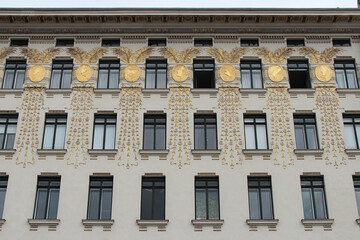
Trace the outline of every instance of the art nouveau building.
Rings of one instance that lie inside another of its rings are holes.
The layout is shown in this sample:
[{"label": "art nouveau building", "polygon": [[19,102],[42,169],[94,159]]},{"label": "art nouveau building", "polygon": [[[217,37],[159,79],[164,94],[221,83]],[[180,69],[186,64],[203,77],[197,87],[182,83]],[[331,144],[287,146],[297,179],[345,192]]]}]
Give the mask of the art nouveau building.
[{"label": "art nouveau building", "polygon": [[0,239],[119,239],[236,239],[360,239],[360,96],[359,81],[360,43],[360,11],[356,9],[294,10],[248,10],[236,9],[214,10],[183,9],[151,10],[138,9],[92,10],[0,10]]}]

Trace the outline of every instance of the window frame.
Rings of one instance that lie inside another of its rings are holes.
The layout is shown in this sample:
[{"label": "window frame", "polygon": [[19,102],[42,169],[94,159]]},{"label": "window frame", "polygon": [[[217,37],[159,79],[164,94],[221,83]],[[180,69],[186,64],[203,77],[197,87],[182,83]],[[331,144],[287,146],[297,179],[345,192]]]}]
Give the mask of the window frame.
[{"label": "window frame", "polygon": [[[66,132],[67,122],[67,114],[59,115],[61,114],[57,115],[47,114],[45,118],[45,122],[44,126],[43,137],[42,149],[45,150],[51,150],[64,149],[65,147]],[[56,136],[57,128],[58,125],[65,125],[65,131],[63,148],[54,148]],[[54,126],[54,130],[52,142],[52,147],[50,148],[44,148],[45,136],[46,126],[49,126],[47,125],[52,125]],[[55,118],[55,123],[47,123],[48,118]],[[58,119],[65,119],[65,122],[58,122]]]},{"label": "window frame", "polygon": [[[298,65],[300,64],[305,64],[307,65],[306,72],[306,77],[304,81],[305,81],[305,88],[312,88],[311,80],[310,75],[309,63],[308,59],[288,59],[287,63],[287,67],[288,71],[290,88],[294,89],[295,88],[302,89],[303,87],[300,88],[298,87],[291,86],[291,83],[290,72],[304,72],[306,71],[301,70],[305,68],[302,68]],[[290,67],[289,64],[296,64],[297,66],[296,68]]]},{"label": "window frame", "polygon": [[360,216],[360,196],[358,200],[357,195],[356,193],[359,192],[359,197],[360,195],[360,176],[356,175],[354,175],[353,178],[353,182],[355,194],[355,199],[358,211],[358,216]]},{"label": "window frame", "polygon": [[[243,89],[243,83],[242,70],[249,70],[250,72],[250,85],[251,85],[250,89],[262,89],[264,88],[264,84],[262,70],[262,65],[261,60],[241,60],[240,63],[241,84],[241,85]],[[261,84],[261,88],[254,88],[254,83],[253,70],[260,70]],[[242,64],[250,64],[250,66],[249,68],[245,67],[242,67]],[[260,66],[259,68],[253,67],[251,66],[254,64],[259,64]]]},{"label": "window frame", "polygon": [[305,47],[305,39],[303,38],[288,38],[286,39],[287,47]]},{"label": "window frame", "polygon": [[[113,176],[90,176],[89,180],[89,184],[88,199],[87,214],[86,219],[89,220],[111,220],[112,215],[113,195],[113,187],[114,185]],[[102,215],[101,208],[103,197],[102,198],[103,193],[102,189],[111,189],[111,193],[110,212],[110,217],[105,219],[105,218],[100,215]],[[98,215],[96,219],[90,218],[90,205],[91,207],[90,201],[91,189],[99,189],[99,196]],[[91,181],[100,181],[100,186],[91,186]],[[103,186],[104,181],[105,182],[111,182],[111,186]]]},{"label": "window frame", "polygon": [[[303,128],[304,132],[303,132],[305,139],[305,147],[304,149],[300,149],[296,148],[296,149],[301,150],[315,150],[320,149],[320,145],[318,133],[316,117],[315,114],[295,114],[293,115],[294,123],[294,131],[295,141],[295,145],[297,145],[296,138],[296,130],[295,126],[298,125],[303,126]],[[315,140],[316,144],[316,148],[309,148],[308,144],[308,140],[306,128],[307,125],[311,125],[315,127],[315,132],[316,136],[314,140]],[[301,119],[304,121],[301,123],[297,123],[296,124],[295,119]],[[306,119],[310,119],[310,118],[314,120],[314,122],[312,123],[306,122]]]},{"label": "window frame", "polygon": [[[150,59],[146,60],[145,69],[145,89],[166,89],[167,87],[167,79],[168,81],[167,77],[168,71],[167,67],[168,67],[167,60],[148,60]],[[147,73],[148,69],[154,69],[155,71],[155,86],[154,88],[150,87],[147,86],[148,79],[147,77]],[[158,70],[161,69],[165,69],[165,88],[159,88],[157,87],[158,83]],[[148,64],[155,64],[155,68],[152,68],[148,67]],[[164,68],[158,66],[165,63],[166,67]]]},{"label": "window frame", "polygon": [[[247,181],[248,179],[248,189],[249,209],[249,219],[254,220],[274,220],[274,207],[273,202],[272,185],[271,176],[265,176],[261,177],[257,176],[248,176]],[[251,218],[250,198],[250,189],[256,189],[258,190],[257,195],[258,193],[259,204],[259,208],[260,218]],[[271,204],[270,202],[271,210],[271,218],[264,218],[263,214],[263,210],[262,197],[261,190],[266,188],[270,190]],[[269,186],[261,186],[261,182],[265,182],[263,181],[267,181],[269,182]],[[257,186],[251,186],[249,183],[252,182],[257,182]]]},{"label": "window frame", "polygon": [[[140,219],[143,220],[165,220],[166,216],[166,180],[165,176],[155,176],[157,177],[149,176],[142,176],[141,189],[141,200],[140,215]],[[163,203],[164,201],[163,210],[164,216],[161,218],[155,218],[155,189],[162,189],[164,190]],[[151,219],[144,218],[144,214],[143,203],[144,199],[143,198],[143,190],[146,189],[151,189],[152,200],[151,213]],[[152,182],[152,186],[144,186],[144,182]],[[163,182],[163,186],[156,186],[155,182],[156,183],[160,183],[158,182]]]},{"label": "window frame", "polygon": [[75,38],[57,38],[55,43],[55,47],[73,47],[75,42],[74,39]]},{"label": "window frame", "polygon": [[[105,114],[103,115],[99,114],[95,114],[94,119],[93,135],[92,140],[92,149],[95,150],[115,150],[116,137],[116,133],[117,115],[115,114]],[[113,125],[115,126],[114,143],[114,148],[110,149],[105,148],[106,134],[106,126],[108,126],[109,125]],[[103,139],[102,148],[94,148],[95,133],[95,129],[96,125],[102,125],[104,126]],[[96,123],[96,119],[99,118],[105,118],[104,123]],[[113,123],[107,123],[108,118],[109,119],[115,119],[115,122]]]},{"label": "window frame", "polygon": [[[4,197],[2,200],[0,197],[0,219],[4,219],[3,216],[4,211],[5,207],[6,194],[7,190],[8,180],[8,176],[0,176],[0,190],[3,189],[5,189],[4,193]],[[2,182],[5,182],[3,185]]]},{"label": "window frame", "polygon": [[[1,150],[10,149],[14,149],[16,136],[17,126],[18,120],[18,116],[17,114],[11,115],[5,114],[7,115],[0,115],[0,119],[2,118],[6,118],[4,134],[4,139],[2,141],[2,145],[0,147]],[[14,142],[12,143],[13,147],[11,148],[5,148],[5,147],[7,143],[7,138],[8,132],[7,134],[8,126],[10,125],[15,125],[16,127],[15,133],[14,136]],[[15,123],[9,122],[9,119],[16,119],[16,121]],[[4,123],[0,123],[1,126]]]},{"label": "window frame", "polygon": [[195,38],[194,41],[194,47],[212,47],[213,45],[213,39],[211,38]]},{"label": "window frame", "polygon": [[[354,60],[342,60],[334,59],[334,69],[335,73],[336,81],[337,84],[339,89],[357,89],[359,88],[359,84],[358,80],[356,64]],[[350,88],[347,74],[347,70],[354,70],[355,75],[355,79],[356,87],[354,88]],[[346,87],[342,88],[339,87],[339,83],[337,78],[336,75],[336,71],[339,70],[343,70],[344,72],[344,78]],[[348,64],[352,64],[354,65],[353,69],[352,67],[347,67],[346,65]],[[340,64],[344,65],[343,66],[342,68],[338,66],[336,66]]]},{"label": "window frame", "polygon": [[[26,78],[27,63],[26,60],[7,60],[5,66],[2,82],[2,89],[22,89]],[[5,88],[6,72],[9,70],[14,70],[14,72],[12,80],[12,87],[10,88]],[[16,82],[17,72],[21,70],[24,70],[24,77],[23,79],[21,88],[16,88]],[[9,68],[8,64],[15,64],[15,68]],[[25,65],[25,67],[23,68],[18,67],[18,65]]]},{"label": "window frame", "polygon": [[[360,121],[358,122],[355,121],[356,118],[359,118],[360,120],[360,115],[350,114],[343,114],[343,117],[344,129],[346,125],[352,125],[353,127],[355,140],[356,146],[355,150],[356,149],[360,149],[360,141],[358,141],[358,139],[360,140],[360,136],[357,135],[356,126],[357,125],[359,125],[360,128]],[[347,119],[351,119],[351,122],[345,122],[345,118]],[[345,132],[345,141],[346,139],[346,130]],[[349,149],[353,149],[354,148],[350,148],[346,147]]]},{"label": "window frame", "polygon": [[[166,137],[167,129],[167,121],[166,114],[144,114],[143,137],[143,149],[146,150],[165,150],[167,145]],[[157,137],[156,130],[159,125],[165,126],[165,134],[164,138],[165,140],[165,145],[162,147],[164,148],[156,148],[156,141]],[[152,125],[153,127],[153,133],[152,131],[153,137],[153,147],[151,148],[145,148],[145,125]],[[163,119],[166,121],[163,123],[157,123],[158,118],[159,119]],[[153,121],[153,123],[147,123],[145,120],[147,119],[152,119]]]},{"label": "window frame", "polygon": [[149,38],[148,41],[148,47],[166,47],[167,45],[167,39],[165,38]]},{"label": "window frame", "polygon": [[[269,148],[268,137],[267,122],[266,115],[264,114],[244,114],[244,127],[245,145],[245,149],[248,150],[268,150]],[[255,147],[256,147],[255,149],[249,148],[246,147],[246,130],[245,126],[248,125],[253,125],[254,127],[254,131]],[[258,148],[257,129],[257,125],[265,125],[266,139],[266,148]],[[266,121],[263,123],[258,123],[257,124],[256,119],[260,119],[258,118],[262,118]],[[249,118],[253,119],[253,122],[251,123],[247,122],[246,124],[245,119],[251,119]]]},{"label": "window frame", "polygon": [[240,39],[240,46],[243,47],[257,47],[261,46],[259,44],[259,39],[257,38],[243,38],[245,39]]},{"label": "window frame", "polygon": [[120,38],[102,38],[102,41],[101,46],[104,47],[119,47],[120,45]]},{"label": "window frame", "polygon": [[[206,89],[210,88],[211,89],[216,88],[215,69],[215,62],[213,59],[209,60],[198,59],[194,59],[193,62],[193,88],[202,89]],[[196,72],[212,72],[210,84],[210,87],[202,88],[204,87],[198,87],[198,78]],[[211,68],[205,68],[205,64],[212,64],[213,66],[212,70],[210,71],[206,70]],[[202,68],[195,68],[195,64],[201,64],[203,65]]]},{"label": "window frame", "polygon": [[[218,149],[217,122],[217,115],[215,114],[194,114],[194,149],[197,150],[216,150]],[[207,125],[215,125],[215,137],[216,137],[215,141],[215,145],[216,145],[214,149],[212,148],[208,148],[207,144]],[[197,145],[196,142],[196,125],[204,125],[204,149],[196,148]],[[207,124],[207,120],[209,119],[213,119],[215,120],[215,124]],[[201,123],[196,123],[196,119],[202,119],[205,120]]]},{"label": "window frame", "polygon": [[[209,176],[205,177],[201,176],[195,176],[194,186],[195,190],[195,220],[219,220],[221,219],[220,214],[220,196],[219,181],[219,177],[217,176]],[[196,193],[197,189],[205,189],[206,195],[206,218],[199,218],[198,219],[197,214]],[[208,195],[209,189],[217,189],[217,197],[218,203],[217,201],[218,213],[218,218],[209,218],[209,199]],[[214,181],[216,180],[217,182],[217,186],[208,186],[208,182],[210,181]],[[197,181],[205,181],[207,185],[203,186],[197,186]]]},{"label": "window frame", "polygon": [[351,41],[351,39],[349,38],[333,38],[332,41],[333,47],[350,47],[352,46]]},{"label": "window frame", "polygon": [[[52,89],[71,89],[73,74],[73,66],[74,68],[73,60],[53,60],[52,65],[51,75],[50,80],[49,88]],[[56,70],[61,70],[60,79],[60,87],[52,87],[53,79],[53,71]],[[69,88],[66,88],[62,87],[64,80],[64,75],[63,77],[64,70],[71,70],[70,84]],[[60,64],[63,66],[60,68],[54,68],[55,63],[56,64]],[[70,67],[64,67],[64,65],[67,65],[70,64],[72,65],[70,69]]]},{"label": "window frame", "polygon": [[10,47],[28,47],[29,41],[29,39],[27,38],[11,38],[10,41]]},{"label": "window frame", "polygon": [[[97,90],[98,89],[118,89],[119,87],[120,69],[120,60],[99,60],[98,69]],[[109,87],[110,81],[110,76],[111,70],[118,70],[117,73],[118,74],[117,81],[117,87],[113,88],[111,88]],[[102,70],[107,70],[107,74],[106,87],[102,88],[99,87],[100,77],[100,71]],[[102,67],[101,65],[103,64],[107,64],[110,66],[106,67]],[[119,66],[117,67],[112,67],[113,64],[117,64]]]}]

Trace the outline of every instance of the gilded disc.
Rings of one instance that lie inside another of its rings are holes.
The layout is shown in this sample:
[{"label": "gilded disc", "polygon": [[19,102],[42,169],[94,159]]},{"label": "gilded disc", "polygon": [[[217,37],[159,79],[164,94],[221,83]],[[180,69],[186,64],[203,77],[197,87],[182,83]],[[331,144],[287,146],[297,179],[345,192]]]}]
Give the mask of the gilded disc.
[{"label": "gilded disc", "polygon": [[85,82],[89,81],[93,73],[93,72],[92,68],[88,65],[81,65],[77,70],[76,72],[76,76],[79,82]]},{"label": "gilded disc", "polygon": [[283,80],[284,76],[284,71],[282,67],[278,65],[273,65],[268,68],[268,75],[271,81],[275,82],[279,82]]},{"label": "gilded disc", "polygon": [[38,82],[42,81],[45,76],[45,70],[44,66],[40,65],[36,65],[32,67],[31,68],[29,72],[29,77],[32,82]]},{"label": "gilded disc", "polygon": [[125,79],[129,82],[134,82],[138,80],[140,76],[140,68],[136,65],[130,65],[126,67],[124,71],[125,73]]},{"label": "gilded disc", "polygon": [[231,82],[235,80],[236,76],[236,70],[234,66],[230,65],[225,65],[221,67],[220,72],[220,76],[223,81],[227,82]]},{"label": "gilded disc", "polygon": [[331,80],[332,75],[332,71],[330,67],[326,65],[320,65],[315,68],[315,74],[318,80],[322,82],[327,82]]},{"label": "gilded disc", "polygon": [[171,75],[172,73],[172,78],[177,82],[184,82],[188,77],[188,69],[183,65],[176,65],[172,70]]}]

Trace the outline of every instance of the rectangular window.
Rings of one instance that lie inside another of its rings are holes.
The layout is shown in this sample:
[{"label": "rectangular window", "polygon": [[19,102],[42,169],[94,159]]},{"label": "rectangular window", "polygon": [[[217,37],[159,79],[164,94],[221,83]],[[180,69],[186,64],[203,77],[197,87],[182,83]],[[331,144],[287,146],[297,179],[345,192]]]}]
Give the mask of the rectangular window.
[{"label": "rectangular window", "polygon": [[97,88],[104,89],[110,89],[119,88],[119,78],[120,64],[119,60],[112,61],[104,60],[100,60],[99,63],[98,84]]},{"label": "rectangular window", "polygon": [[115,145],[116,125],[116,115],[96,115],[95,118],[94,123],[93,144],[93,149],[115,149]]},{"label": "rectangular window", "polygon": [[241,47],[259,47],[259,40],[257,39],[241,39]]},{"label": "rectangular window", "polygon": [[67,116],[65,115],[49,115],[47,116],[46,116],[44,133],[43,142],[43,149],[64,149],[65,138],[66,132],[66,128]]},{"label": "rectangular window", "polygon": [[3,84],[3,88],[8,89],[18,89],[22,88],[24,83],[25,77],[26,65],[26,61],[6,61],[5,72],[4,71]]},{"label": "rectangular window", "polygon": [[144,115],[144,149],[149,150],[161,150],[166,149],[166,115]]},{"label": "rectangular window", "polygon": [[353,61],[349,61],[335,60],[335,64],[334,65],[335,69],[335,73],[338,86],[338,88],[358,88],[358,83],[356,69],[355,62]]},{"label": "rectangular window", "polygon": [[112,201],[113,181],[113,177],[90,177],[89,192],[87,219],[92,220],[110,220],[111,218]]},{"label": "rectangular window", "polygon": [[348,149],[360,149],[360,115],[344,115],[343,118],[344,122],[345,134],[346,145]]},{"label": "rectangular window", "polygon": [[351,42],[350,39],[333,39],[333,46],[336,47],[349,47],[351,46]]},{"label": "rectangular window", "polygon": [[[356,201],[358,210],[358,214],[360,217],[360,176],[353,176],[353,179],[355,191]],[[1,203],[1,198],[0,200],[0,205]],[[1,205],[0,207],[1,209]],[[1,214],[0,216],[1,218]]]},{"label": "rectangular window", "polygon": [[0,115],[0,149],[14,149],[15,136],[16,132],[17,124],[17,119],[18,119],[17,115]]},{"label": "rectangular window", "polygon": [[4,177],[0,177],[0,219],[3,219],[3,215],[4,207],[6,192],[7,188],[8,178],[7,176],[2,176]]},{"label": "rectangular window", "polygon": [[294,115],[294,124],[295,132],[296,148],[299,149],[319,149],[317,133],[315,116],[313,115]]},{"label": "rectangular window", "polygon": [[29,42],[29,40],[27,39],[11,39],[10,42],[10,47],[27,47]]},{"label": "rectangular window", "polygon": [[242,88],[263,88],[262,74],[261,67],[261,62],[259,61],[241,61],[240,65],[241,69]]},{"label": "rectangular window", "polygon": [[74,45],[74,39],[56,39],[56,47],[73,47]]},{"label": "rectangular window", "polygon": [[60,177],[51,177],[53,178],[45,177],[38,177],[37,191],[36,196],[34,215],[33,219],[57,219],[58,203],[59,199],[60,185]]},{"label": "rectangular window", "polygon": [[248,149],[268,149],[267,134],[266,119],[265,115],[245,115],[244,117],[245,139],[245,148]]},{"label": "rectangular window", "polygon": [[249,205],[250,219],[258,219],[256,220],[263,219],[261,220],[270,219],[274,219],[273,208],[272,192],[271,185],[271,177],[248,177],[248,183]]},{"label": "rectangular window", "polygon": [[165,47],[166,45],[166,39],[148,39],[148,46],[151,47]]},{"label": "rectangular window", "polygon": [[308,61],[306,60],[288,60],[288,70],[290,86],[292,88],[311,88],[309,73]]},{"label": "rectangular window", "polygon": [[217,130],[216,115],[209,115],[197,114],[194,116],[195,142],[195,149],[200,150],[213,150],[217,149]]},{"label": "rectangular window", "polygon": [[102,47],[116,47],[120,46],[120,39],[102,39]]},{"label": "rectangular window", "polygon": [[197,47],[209,47],[213,46],[213,40],[211,39],[194,39],[194,46]]},{"label": "rectangular window", "polygon": [[203,219],[210,220],[220,219],[219,190],[219,182],[218,177],[195,177],[195,219],[199,220]]},{"label": "rectangular window", "polygon": [[50,88],[58,89],[62,88],[63,89],[69,88],[71,87],[72,77],[73,66],[73,62],[72,60],[70,61],[53,61],[51,78],[50,83]]},{"label": "rectangular window", "polygon": [[145,88],[166,88],[167,86],[167,64],[166,60],[160,61],[162,60],[147,60],[146,63],[146,73]]},{"label": "rectangular window", "polygon": [[302,197],[304,212],[304,219],[328,219],[325,193],[323,177],[309,177],[301,176],[301,185]]},{"label": "rectangular window", "polygon": [[142,180],[141,208],[141,220],[165,220],[165,177],[143,177]]},{"label": "rectangular window", "polygon": [[304,47],[305,45],[305,40],[303,39],[287,39],[287,47]]},{"label": "rectangular window", "polygon": [[194,88],[215,88],[215,65],[213,60],[194,60],[193,69],[194,84]]}]

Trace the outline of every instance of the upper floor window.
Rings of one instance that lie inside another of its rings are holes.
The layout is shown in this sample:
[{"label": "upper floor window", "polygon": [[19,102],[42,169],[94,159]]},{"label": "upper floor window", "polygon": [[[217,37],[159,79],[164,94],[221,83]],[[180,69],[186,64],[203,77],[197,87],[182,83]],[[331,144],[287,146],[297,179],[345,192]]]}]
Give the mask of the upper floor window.
[{"label": "upper floor window", "polygon": [[265,115],[245,115],[244,117],[245,139],[245,148],[248,149],[268,149],[267,136],[266,118]]},{"label": "upper floor window", "polygon": [[59,199],[60,185],[60,177],[51,177],[53,178],[45,177],[39,177],[38,180],[35,205],[34,215],[33,219],[57,219],[58,203]]},{"label": "upper floor window", "polygon": [[194,117],[195,123],[194,121],[195,137],[195,149],[200,150],[212,150],[217,149],[217,132],[216,115],[210,115],[196,114]]},{"label": "upper floor window", "polygon": [[273,208],[272,192],[271,185],[271,177],[248,177],[248,185],[249,201],[249,205],[250,219],[274,219]]},{"label": "upper floor window", "polygon": [[90,177],[89,192],[87,219],[92,220],[110,220],[111,218],[112,201],[113,181],[113,176],[109,177]]},{"label": "upper floor window", "polygon": [[311,88],[310,78],[309,73],[308,61],[306,60],[288,60],[288,70],[290,86],[292,88]]},{"label": "upper floor window", "polygon": [[305,45],[305,40],[303,39],[287,39],[287,47],[304,47]]},{"label": "upper floor window", "polygon": [[116,47],[120,46],[120,39],[102,39],[102,47]]},{"label": "upper floor window", "polygon": [[162,114],[160,115],[144,115],[144,149],[151,150],[161,150],[166,148],[166,115]]},{"label": "upper floor window", "polygon": [[193,68],[194,88],[215,88],[215,65],[213,60],[194,60]]},{"label": "upper floor window", "polygon": [[209,47],[213,46],[213,40],[211,39],[194,39],[194,46],[197,47]]},{"label": "upper floor window", "polygon": [[29,42],[29,40],[27,39],[11,39],[10,42],[10,46],[13,47],[27,47]]},{"label": "upper floor window", "polygon": [[74,45],[74,39],[70,38],[71,39],[56,39],[56,47],[73,47]]},{"label": "upper floor window", "polygon": [[343,116],[345,132],[346,147],[349,149],[360,149],[360,115],[345,115]]},{"label": "upper floor window", "polygon": [[3,219],[3,215],[4,207],[6,192],[7,188],[8,178],[7,176],[2,176],[4,177],[0,177],[0,219]]},{"label": "upper floor window", "polygon": [[304,212],[304,219],[327,219],[328,217],[327,210],[325,193],[323,177],[309,177],[301,176],[301,185],[302,197]]},{"label": "upper floor window", "polygon": [[143,177],[142,180],[141,208],[141,220],[165,220],[165,177]]},{"label": "upper floor window", "polygon": [[145,88],[166,88],[167,86],[167,64],[166,60],[147,60],[146,63],[146,73]]},{"label": "upper floor window", "polygon": [[334,64],[337,83],[339,88],[358,88],[358,82],[357,78],[355,62],[353,61],[349,61],[335,60],[335,64]]},{"label": "upper floor window", "polygon": [[45,126],[43,144],[43,149],[64,149],[65,138],[66,130],[66,125],[67,119],[66,115],[48,115],[47,117],[46,115]]},{"label": "upper floor window", "polygon": [[241,44],[241,47],[259,47],[259,40],[257,39],[241,39],[240,43],[241,42],[240,46]]},{"label": "upper floor window", "polygon": [[116,115],[96,115],[95,118],[94,123],[93,144],[93,149],[115,149],[115,145],[116,125]]},{"label": "upper floor window", "polygon": [[[355,191],[356,201],[358,210],[358,214],[360,217],[360,176],[353,176],[353,179]],[[0,201],[1,203],[1,198]],[[1,209],[1,205],[0,207]],[[1,218],[1,214],[0,216]]]},{"label": "upper floor window", "polygon": [[220,219],[219,194],[219,182],[218,177],[195,177],[195,219],[200,220],[202,219],[207,220],[215,220]]},{"label": "upper floor window", "polygon": [[317,149],[319,148],[318,144],[318,140],[316,127],[316,123],[315,116],[313,115],[295,115],[294,118],[296,146],[297,149]]},{"label": "upper floor window", "polygon": [[119,60],[112,61],[108,60],[100,60],[99,63],[98,85],[98,88],[107,89],[118,88],[119,86],[119,78],[120,64]]},{"label": "upper floor window", "polygon": [[333,39],[333,46],[336,47],[349,47],[351,46],[351,42],[350,39]]},{"label": "upper floor window", "polygon": [[259,61],[241,61],[240,68],[241,66],[241,72],[242,88],[263,88],[262,74],[261,71],[261,62]]},{"label": "upper floor window", "polygon": [[50,83],[50,88],[56,88],[54,89],[65,88],[69,88],[71,87],[72,77],[73,66],[73,62],[72,60],[68,61],[55,61],[54,59],[52,67],[52,71]]},{"label": "upper floor window", "polygon": [[0,116],[0,149],[13,149],[14,147],[15,138],[17,123],[17,119],[18,119],[17,115],[10,115],[6,116],[2,115],[4,116]]},{"label": "upper floor window", "polygon": [[17,89],[22,88],[24,83],[25,77],[26,65],[26,61],[6,61],[5,72],[4,71],[3,84],[3,88],[10,89]]},{"label": "upper floor window", "polygon": [[166,40],[165,38],[163,39],[148,39],[148,46],[151,47],[165,47],[166,45]]}]

